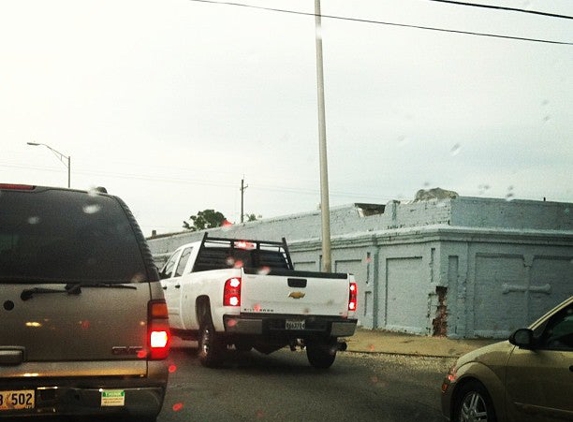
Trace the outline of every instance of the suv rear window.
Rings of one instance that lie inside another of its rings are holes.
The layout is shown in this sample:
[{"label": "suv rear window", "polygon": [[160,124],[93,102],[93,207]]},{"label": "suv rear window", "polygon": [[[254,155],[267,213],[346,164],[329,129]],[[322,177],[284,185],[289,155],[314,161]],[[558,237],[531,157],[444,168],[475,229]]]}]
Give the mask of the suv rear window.
[{"label": "suv rear window", "polygon": [[133,228],[121,202],[113,196],[55,189],[39,189],[35,190],[0,190],[0,281],[43,282],[93,281],[120,282],[140,281],[144,279],[146,271]]}]

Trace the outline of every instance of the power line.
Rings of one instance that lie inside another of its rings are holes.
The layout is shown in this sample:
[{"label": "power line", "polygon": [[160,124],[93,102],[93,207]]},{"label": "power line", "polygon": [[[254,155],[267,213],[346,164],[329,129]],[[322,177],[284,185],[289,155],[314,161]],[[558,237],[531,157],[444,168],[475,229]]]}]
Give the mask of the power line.
[{"label": "power line", "polygon": [[[495,34],[470,31],[445,29],[433,27],[376,20],[322,14],[321,18],[371,24],[391,26],[424,30],[447,33],[485,37],[512,40],[533,42],[550,44],[565,45],[573,45],[573,42],[567,42],[534,38],[523,37]],[[188,1],[196,2],[223,5],[255,9],[283,13],[315,17],[315,14],[310,12],[304,12],[292,10],[252,5],[242,3],[211,0],[190,0]]]},{"label": "power line", "polygon": [[573,21],[573,16],[570,16],[545,12],[532,10],[502,6],[489,5],[450,0],[426,0],[429,1],[443,3],[465,6],[480,8],[484,8],[497,10],[512,11],[523,13],[538,15],[548,17],[566,19],[572,19]]},{"label": "power line", "polygon": [[[77,170],[73,174],[116,178],[121,179],[145,181],[149,181],[159,183],[174,183],[195,186],[209,186],[223,188],[234,188],[236,183],[230,182],[207,180],[201,180],[182,177],[175,177],[139,174],[98,171],[89,171]],[[252,186],[243,186],[244,190],[249,187],[254,190],[261,191],[282,192],[287,194],[308,195],[316,195],[319,191],[318,189],[261,184],[257,184]],[[57,167],[35,167],[27,165],[22,165],[6,164],[0,162],[0,170],[2,167],[26,169],[31,169],[56,173],[60,171]],[[331,196],[340,197],[364,197],[370,195],[363,193],[334,191]]]}]

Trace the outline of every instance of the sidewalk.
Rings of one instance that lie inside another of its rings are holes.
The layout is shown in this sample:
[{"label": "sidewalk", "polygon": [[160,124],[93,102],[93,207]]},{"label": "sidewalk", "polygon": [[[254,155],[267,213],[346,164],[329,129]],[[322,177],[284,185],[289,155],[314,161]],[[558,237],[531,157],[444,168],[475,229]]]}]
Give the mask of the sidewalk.
[{"label": "sidewalk", "polygon": [[391,332],[379,330],[371,330],[358,328],[354,336],[345,339],[348,346],[347,350],[351,352],[392,354],[438,357],[448,357],[455,358],[480,347],[500,341],[501,340],[483,339],[466,339],[456,340],[443,337],[433,337]]}]

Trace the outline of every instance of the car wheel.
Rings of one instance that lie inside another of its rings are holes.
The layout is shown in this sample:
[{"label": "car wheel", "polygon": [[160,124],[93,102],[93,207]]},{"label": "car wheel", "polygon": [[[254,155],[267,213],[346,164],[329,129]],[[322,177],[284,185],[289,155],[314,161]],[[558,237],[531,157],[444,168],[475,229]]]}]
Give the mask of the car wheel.
[{"label": "car wheel", "polygon": [[453,421],[458,422],[496,422],[497,420],[491,399],[485,387],[480,382],[470,382],[463,386],[458,396],[459,398],[455,404]]},{"label": "car wheel", "polygon": [[199,359],[201,364],[206,367],[215,367],[221,364],[223,352],[223,346],[211,322],[208,321],[201,324],[199,344]]},{"label": "car wheel", "polygon": [[326,369],[330,367],[334,363],[336,356],[337,348],[327,341],[313,341],[306,344],[306,349],[307,357],[309,362],[314,368],[321,369]]}]

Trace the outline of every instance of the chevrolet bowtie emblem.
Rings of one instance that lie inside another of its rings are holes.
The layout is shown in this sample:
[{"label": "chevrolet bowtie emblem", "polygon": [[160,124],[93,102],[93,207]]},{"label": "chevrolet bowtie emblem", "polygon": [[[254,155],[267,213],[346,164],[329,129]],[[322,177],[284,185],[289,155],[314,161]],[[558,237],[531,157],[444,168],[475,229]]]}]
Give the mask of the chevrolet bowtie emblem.
[{"label": "chevrolet bowtie emblem", "polygon": [[288,296],[294,299],[299,299],[305,297],[305,293],[298,291],[293,291],[295,292],[290,292]]}]

